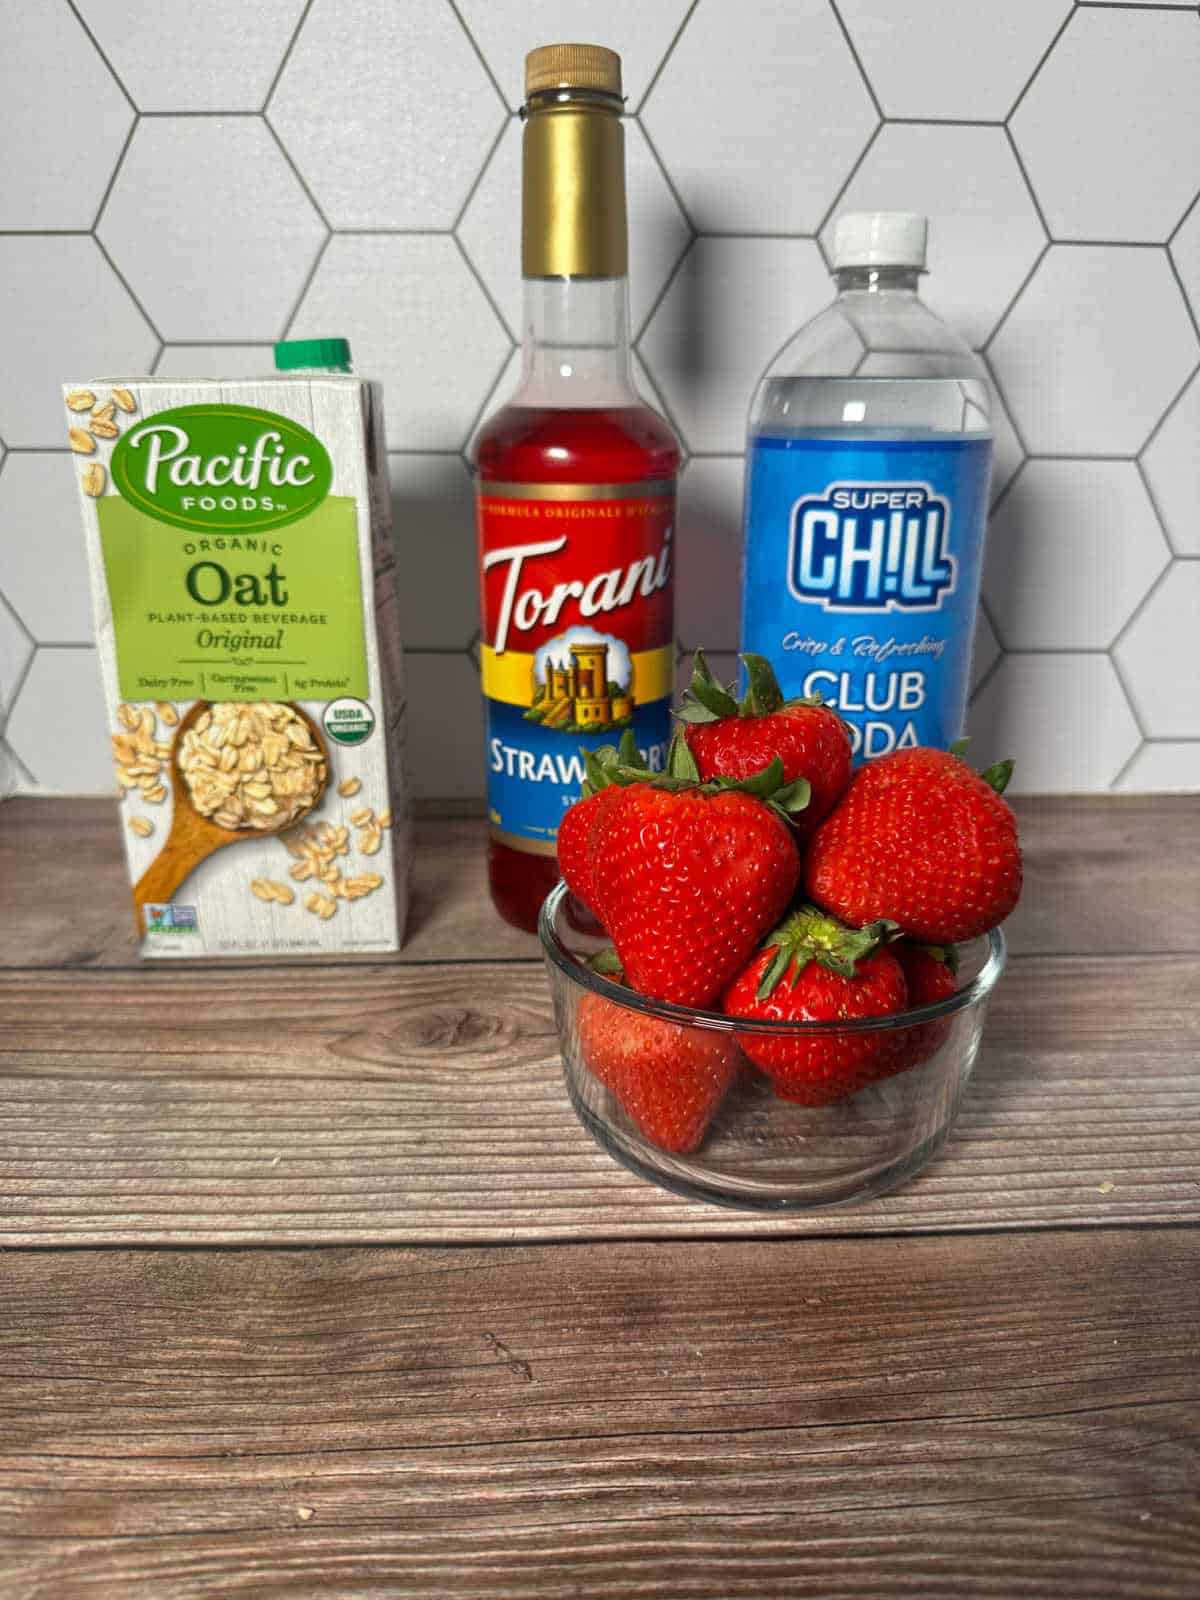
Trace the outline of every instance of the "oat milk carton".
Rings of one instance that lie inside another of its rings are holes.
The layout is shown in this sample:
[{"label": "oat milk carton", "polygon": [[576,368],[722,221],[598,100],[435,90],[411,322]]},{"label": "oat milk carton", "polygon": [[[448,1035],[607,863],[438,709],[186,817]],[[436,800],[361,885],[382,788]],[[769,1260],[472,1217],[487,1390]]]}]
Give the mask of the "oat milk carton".
[{"label": "oat milk carton", "polygon": [[66,422],[80,494],[125,844],[142,951],[148,957],[329,955],[395,952],[404,934],[411,849],[403,761],[405,707],[380,398],[377,386],[353,377],[307,375],[244,380],[87,379],[64,387]]}]

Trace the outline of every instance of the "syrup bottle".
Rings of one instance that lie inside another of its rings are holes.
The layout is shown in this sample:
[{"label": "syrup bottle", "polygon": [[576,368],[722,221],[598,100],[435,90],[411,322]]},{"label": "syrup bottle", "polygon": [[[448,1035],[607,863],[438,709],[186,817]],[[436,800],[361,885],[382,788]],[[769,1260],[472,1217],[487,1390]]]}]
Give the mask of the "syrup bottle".
[{"label": "syrup bottle", "polygon": [[626,219],[620,58],[604,47],[567,44],[541,47],[527,56],[523,146],[523,363],[519,389],[482,429],[475,452],[489,819],[489,884],[494,905],[505,920],[532,932],[542,900],[558,877],[554,840],[562,814],[578,797],[584,771],[581,750],[615,743],[632,727],[644,765],[656,770],[666,761],[673,682],[673,533],[679,446],[669,425],[640,399],[630,370]]}]

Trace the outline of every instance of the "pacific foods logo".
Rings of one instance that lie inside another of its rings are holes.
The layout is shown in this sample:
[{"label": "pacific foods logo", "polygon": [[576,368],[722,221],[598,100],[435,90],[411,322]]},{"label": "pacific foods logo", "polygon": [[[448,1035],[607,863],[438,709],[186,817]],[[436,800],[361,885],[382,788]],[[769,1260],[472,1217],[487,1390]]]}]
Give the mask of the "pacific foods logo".
[{"label": "pacific foods logo", "polygon": [[148,418],[122,435],[113,452],[111,468],[114,485],[125,500],[156,520],[190,530],[247,530],[279,528],[311,513],[329,495],[333,468],[326,448],[310,431],[290,419],[268,411],[214,403],[179,407]]}]

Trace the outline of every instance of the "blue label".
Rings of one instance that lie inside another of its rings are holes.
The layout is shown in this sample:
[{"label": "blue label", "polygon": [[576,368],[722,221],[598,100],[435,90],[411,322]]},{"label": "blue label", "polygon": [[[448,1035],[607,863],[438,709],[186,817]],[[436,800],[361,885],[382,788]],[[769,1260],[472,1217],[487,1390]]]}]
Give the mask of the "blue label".
[{"label": "blue label", "polygon": [[960,735],[965,710],[986,515],[992,446],[990,439],[888,440],[805,438],[760,437],[751,441],[748,463],[741,649],[768,657],[787,696],[820,694],[850,722],[859,758],[920,744],[946,747]]},{"label": "blue label", "polygon": [[[615,744],[621,736],[616,730],[594,735],[569,734],[528,722],[520,707],[486,699],[487,727],[488,801],[491,825],[505,841],[519,848],[522,841],[543,841],[551,850],[563,812],[578,800],[584,776],[582,750]],[[635,708],[631,722],[644,766],[655,771],[663,771],[671,729],[668,700]]]}]

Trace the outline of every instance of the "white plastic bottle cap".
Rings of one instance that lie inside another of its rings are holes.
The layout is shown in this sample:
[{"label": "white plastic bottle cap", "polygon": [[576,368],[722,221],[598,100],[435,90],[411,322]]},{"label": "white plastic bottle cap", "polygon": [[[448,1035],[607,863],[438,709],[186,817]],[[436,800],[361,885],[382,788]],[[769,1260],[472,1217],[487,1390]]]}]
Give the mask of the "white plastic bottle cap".
[{"label": "white plastic bottle cap", "polygon": [[834,231],[833,270],[852,267],[903,266],[925,271],[928,222],[925,216],[906,212],[864,212],[844,214],[837,219]]}]

